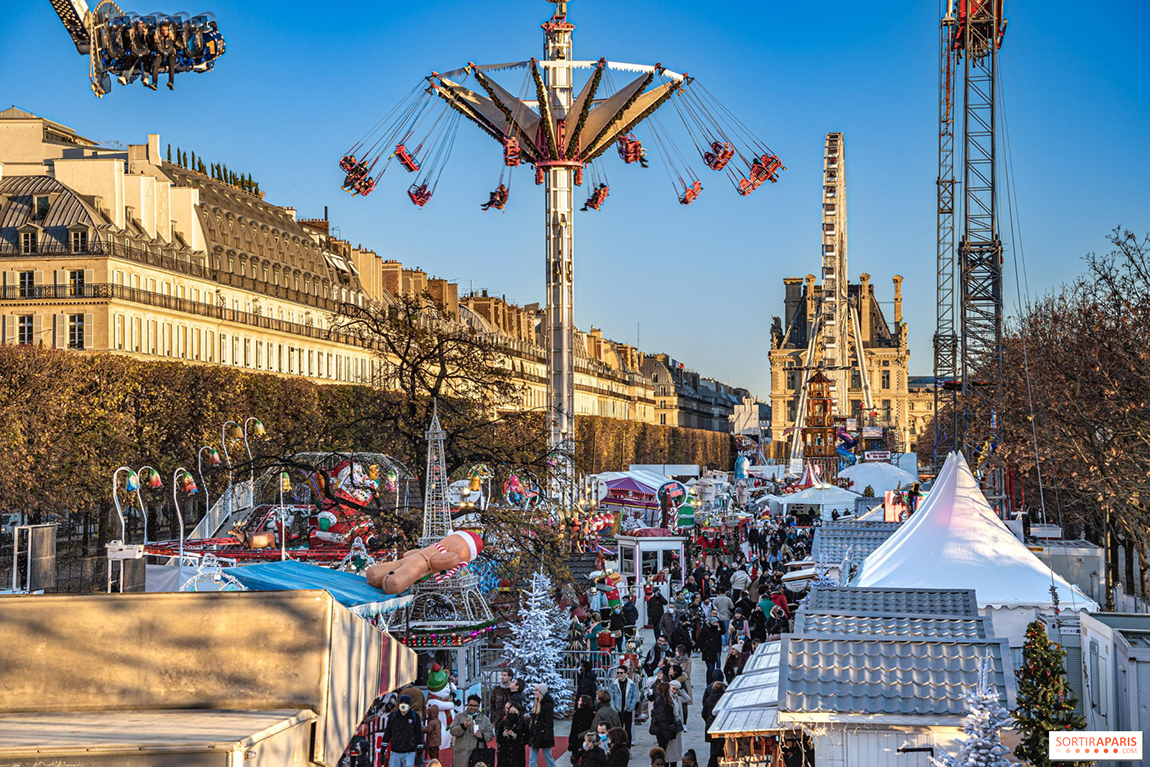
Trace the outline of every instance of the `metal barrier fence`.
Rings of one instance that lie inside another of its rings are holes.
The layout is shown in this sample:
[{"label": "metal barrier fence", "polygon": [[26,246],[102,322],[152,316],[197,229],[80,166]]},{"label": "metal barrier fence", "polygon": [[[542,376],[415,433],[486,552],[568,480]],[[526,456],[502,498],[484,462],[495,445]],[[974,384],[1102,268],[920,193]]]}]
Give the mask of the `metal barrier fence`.
[{"label": "metal barrier fence", "polygon": [[[565,650],[560,652],[561,663],[559,671],[569,684],[569,692],[573,698],[578,674],[582,661],[590,660],[599,688],[604,687],[611,678],[611,670],[619,664],[619,654],[614,652],[596,651],[579,651]],[[503,656],[504,648],[485,647],[480,650],[482,693],[486,708],[490,703],[490,694],[493,688],[499,685],[501,672],[506,666]]]}]

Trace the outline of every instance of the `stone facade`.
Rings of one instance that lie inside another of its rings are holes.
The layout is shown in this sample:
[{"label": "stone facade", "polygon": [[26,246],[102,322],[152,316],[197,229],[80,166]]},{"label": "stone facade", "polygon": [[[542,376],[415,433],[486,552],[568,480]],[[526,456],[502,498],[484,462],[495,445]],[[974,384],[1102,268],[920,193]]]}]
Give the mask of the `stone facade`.
[{"label": "stone facade", "polygon": [[744,389],[737,389],[718,381],[704,377],[665,354],[644,355],[641,370],[653,382],[657,423],[665,425],[730,432],[735,408],[749,393]]},{"label": "stone facade", "polygon": [[[909,442],[910,433],[908,377],[908,329],[902,315],[901,276],[894,276],[894,324],[889,324],[879,303],[869,274],[863,273],[856,284],[848,285],[848,301],[857,310],[868,376],[873,397],[874,423],[894,427],[903,449]],[[792,433],[783,433],[794,427],[804,369],[806,351],[818,301],[815,275],[808,274],[805,278],[791,277],[785,279],[784,319],[776,318],[771,331],[771,417],[772,454],[775,459],[783,459],[789,455]],[[853,416],[860,414],[864,398],[861,376],[855,371],[847,388]]]},{"label": "stone facade", "polygon": [[[118,149],[103,148],[62,125],[14,108],[0,112],[0,341],[122,353],[222,365],[333,382],[370,383],[381,369],[374,353],[353,338],[331,333],[332,314],[344,303],[394,305],[401,296],[427,294],[452,318],[496,339],[524,390],[522,409],[546,408],[546,365],[542,311],[538,303],[520,307],[485,292],[460,297],[458,285],[332,236],[326,219],[299,219],[295,211],[161,158],[159,135],[149,135],[147,144]],[[741,391],[678,368],[677,382],[658,409],[652,372],[661,369],[668,386],[672,377],[666,355],[645,356],[635,347],[611,341],[595,328],[576,334],[576,414],[727,431]]]}]

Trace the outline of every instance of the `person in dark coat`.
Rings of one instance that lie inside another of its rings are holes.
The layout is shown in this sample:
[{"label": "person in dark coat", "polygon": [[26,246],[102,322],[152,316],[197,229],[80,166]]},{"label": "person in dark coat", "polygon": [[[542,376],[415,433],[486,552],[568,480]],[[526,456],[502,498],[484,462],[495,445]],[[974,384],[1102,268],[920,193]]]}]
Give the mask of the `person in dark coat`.
[{"label": "person in dark coat", "polygon": [[399,700],[399,706],[388,718],[383,735],[383,740],[390,745],[391,754],[388,767],[414,767],[417,754],[423,747],[422,723],[419,714],[411,709],[411,697],[403,694]]},{"label": "person in dark coat", "polygon": [[555,744],[554,725],[554,701],[549,692],[546,684],[540,683],[535,686],[534,695],[534,703],[531,714],[528,745],[529,749],[529,767],[537,767],[540,757],[550,767],[556,767],[555,760],[552,751]]},{"label": "person in dark coat", "polygon": [[593,733],[588,732],[584,736],[578,756],[579,758],[578,767],[606,767],[607,761],[607,755],[600,746],[598,737]]},{"label": "person in dark coat", "polygon": [[679,731],[677,723],[669,685],[661,682],[656,685],[651,708],[651,723],[649,729],[650,734],[654,735],[661,749],[665,750],[668,744],[675,738]]},{"label": "person in dark coat", "polygon": [[499,730],[505,712],[506,704],[510,701],[513,675],[509,669],[503,669],[501,673],[500,684],[493,688],[490,695],[490,717],[494,726]]},{"label": "person in dark coat", "polygon": [[676,615],[676,609],[674,605],[669,605],[667,610],[663,613],[659,621],[657,636],[663,636],[667,637],[668,641],[673,641],[672,636],[678,625],[678,621]]},{"label": "person in dark coat", "polygon": [[592,727],[596,727],[601,723],[606,723],[608,730],[622,726],[622,722],[618,712],[612,707],[611,698],[609,691],[604,689],[598,692],[596,698],[596,712],[592,722]]},{"label": "person in dark coat", "polygon": [[526,767],[526,747],[528,740],[527,718],[516,704],[508,704],[508,709],[504,715],[497,733],[497,764],[501,767]]},{"label": "person in dark coat", "polygon": [[568,750],[574,759],[581,747],[583,734],[591,729],[595,714],[595,710],[591,696],[585,695],[580,695],[577,701],[577,706],[572,716],[569,738]]},{"label": "person in dark coat", "polygon": [[699,647],[701,656],[706,666],[708,678],[718,666],[723,643],[723,638],[718,617],[711,617],[700,632]]},{"label": "person in dark coat", "polygon": [[[707,687],[703,697],[701,714],[707,730],[715,720],[714,708],[725,693],[726,686],[724,682],[720,681],[714,681]],[[706,734],[704,739],[708,742],[713,742],[712,736]],[[720,747],[718,751],[721,756],[722,749],[722,742],[720,738]]]},{"label": "person in dark coat", "polygon": [[647,621],[652,626],[656,639],[661,635],[660,627],[660,623],[665,611],[667,601],[657,586],[653,592],[652,596],[646,601]]},{"label": "person in dark coat", "polygon": [[639,613],[633,596],[628,594],[625,602],[622,608],[622,612],[625,627],[636,627],[639,616]]},{"label": "person in dark coat", "polygon": [[585,695],[594,700],[598,687],[596,678],[590,660],[583,660],[579,671],[577,677],[575,696],[576,702],[581,697]]},{"label": "person in dark coat", "polygon": [[673,631],[670,638],[670,643],[672,647],[684,646],[689,654],[694,642],[693,643],[691,628],[686,615],[684,615]]},{"label": "person in dark coat", "polygon": [[630,754],[629,745],[629,739],[626,732],[623,728],[613,728],[608,733],[608,747],[606,767],[629,767]]}]

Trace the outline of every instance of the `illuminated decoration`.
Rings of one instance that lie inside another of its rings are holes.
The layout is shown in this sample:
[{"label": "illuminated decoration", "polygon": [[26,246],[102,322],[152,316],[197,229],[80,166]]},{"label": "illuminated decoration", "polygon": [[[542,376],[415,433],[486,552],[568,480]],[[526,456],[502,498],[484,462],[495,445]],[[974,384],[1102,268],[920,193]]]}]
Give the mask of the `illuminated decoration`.
[{"label": "illuminated decoration", "polygon": [[432,633],[414,634],[399,638],[405,645],[414,649],[426,649],[450,647],[460,647],[483,639],[497,628],[493,625],[476,628],[471,628],[455,631],[450,628]]},{"label": "illuminated decoration", "polygon": [[290,478],[288,472],[282,471],[280,474],[279,481],[280,491],[283,493],[290,493],[292,488]]},{"label": "illuminated decoration", "polygon": [[368,551],[362,539],[357,536],[351,546],[349,553],[344,557],[336,568],[339,571],[345,572],[362,573],[370,566],[376,564],[376,560]]},{"label": "illuminated decoration", "polygon": [[218,466],[222,464],[222,460],[220,456],[218,451],[213,447],[209,451],[209,464],[212,466]]},{"label": "illuminated decoration", "polygon": [[140,473],[140,479],[146,483],[149,488],[154,489],[162,487],[163,483],[162,477],[157,470],[151,467],[144,467]]},{"label": "illuminated decoration", "polygon": [[186,494],[194,494],[198,493],[198,488],[191,474],[185,470],[179,477],[180,491]]},{"label": "illuminated decoration", "polygon": [[253,434],[256,436],[266,436],[266,430],[262,421],[258,419],[253,419]]},{"label": "illuminated decoration", "polygon": [[238,440],[243,439],[244,436],[242,427],[238,424],[234,422],[231,422],[231,427],[228,431],[228,438]]},{"label": "illuminated decoration", "polygon": [[126,484],[126,490],[129,492],[136,492],[140,490],[139,478],[135,471],[129,470],[127,475]]}]

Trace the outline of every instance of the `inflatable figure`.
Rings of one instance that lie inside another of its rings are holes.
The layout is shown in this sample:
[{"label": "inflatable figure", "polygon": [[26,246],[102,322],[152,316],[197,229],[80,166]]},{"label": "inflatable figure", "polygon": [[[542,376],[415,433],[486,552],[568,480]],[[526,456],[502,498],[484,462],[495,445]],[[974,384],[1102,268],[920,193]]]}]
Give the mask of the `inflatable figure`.
[{"label": "inflatable figure", "polygon": [[434,573],[438,580],[444,580],[460,570],[475,558],[483,548],[482,540],[477,534],[467,531],[458,531],[450,534],[440,542],[424,548],[410,551],[399,560],[374,564],[367,569],[366,576],[369,584],[389,594],[398,594],[404,592],[418,581]]},{"label": "inflatable figure", "polygon": [[441,743],[445,745],[451,743],[451,736],[449,731],[454,717],[460,713],[459,709],[454,699],[456,690],[455,685],[451,683],[448,672],[439,664],[435,662],[429,672],[427,682],[428,691],[426,704],[428,708],[435,706],[438,710],[438,718],[441,724]]}]

